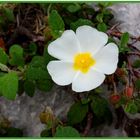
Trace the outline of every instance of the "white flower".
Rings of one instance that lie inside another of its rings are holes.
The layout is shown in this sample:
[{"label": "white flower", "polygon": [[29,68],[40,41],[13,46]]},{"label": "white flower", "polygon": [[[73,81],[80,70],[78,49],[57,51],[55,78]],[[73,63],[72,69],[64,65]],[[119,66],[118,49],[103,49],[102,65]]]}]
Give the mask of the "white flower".
[{"label": "white flower", "polygon": [[49,62],[47,66],[48,71],[52,78],[55,83],[62,86],[71,84],[72,82],[72,89],[77,92],[89,91],[101,85],[103,82],[105,78],[105,74],[110,74],[114,73],[117,67],[118,59],[118,48],[114,43],[110,43],[106,45],[108,38],[107,34],[100,32],[94,28],[84,25],[85,26],[78,27],[76,31],[76,33],[71,30],[66,30],[62,35],[62,36],[49,44],[48,49],[49,54],[58,59],[60,60],[58,60]]}]

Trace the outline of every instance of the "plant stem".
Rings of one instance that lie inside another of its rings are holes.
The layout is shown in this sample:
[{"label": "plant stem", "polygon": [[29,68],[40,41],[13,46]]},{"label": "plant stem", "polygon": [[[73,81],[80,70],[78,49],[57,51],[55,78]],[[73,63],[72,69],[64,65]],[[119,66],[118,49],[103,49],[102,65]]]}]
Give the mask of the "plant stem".
[{"label": "plant stem", "polygon": [[87,136],[91,128],[93,119],[93,115],[90,111],[87,116],[87,123],[83,133],[82,134],[83,136]]}]

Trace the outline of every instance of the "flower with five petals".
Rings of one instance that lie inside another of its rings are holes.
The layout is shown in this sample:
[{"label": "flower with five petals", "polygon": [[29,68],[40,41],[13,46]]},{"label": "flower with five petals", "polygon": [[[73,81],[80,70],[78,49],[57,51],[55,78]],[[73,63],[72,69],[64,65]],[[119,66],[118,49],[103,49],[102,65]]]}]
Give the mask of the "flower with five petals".
[{"label": "flower with five petals", "polygon": [[71,30],[67,30],[63,32],[62,36],[49,44],[48,49],[48,53],[59,60],[51,61],[50,61],[47,66],[48,71],[52,78],[55,83],[62,86],[72,84],[72,90],[79,92],[89,91],[101,85],[105,79],[105,74],[108,75],[114,73],[117,67],[118,59],[118,54],[119,54],[117,45],[113,43],[111,43],[107,44],[108,40],[108,36],[104,33],[99,31],[92,27],[85,25],[77,28],[76,33],[75,32]]}]

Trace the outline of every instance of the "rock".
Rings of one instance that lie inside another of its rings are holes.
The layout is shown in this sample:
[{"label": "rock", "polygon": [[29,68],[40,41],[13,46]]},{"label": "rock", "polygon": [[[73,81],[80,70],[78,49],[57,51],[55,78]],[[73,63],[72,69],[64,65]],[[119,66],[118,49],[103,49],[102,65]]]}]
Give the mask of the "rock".
[{"label": "rock", "polygon": [[0,110],[1,114],[5,116],[12,124],[13,127],[15,127],[23,129],[24,136],[40,136],[40,132],[45,128],[45,125],[41,124],[39,117],[39,115],[45,108],[47,106],[51,107],[51,108],[54,112],[56,116],[62,119],[66,117],[67,112],[69,108],[73,102],[73,99],[68,92],[67,94],[66,92],[63,88],[56,86],[55,86],[51,92],[45,93],[38,91],[37,90],[34,97],[30,97],[25,94],[24,94],[13,101],[8,100],[3,97],[0,97]]}]

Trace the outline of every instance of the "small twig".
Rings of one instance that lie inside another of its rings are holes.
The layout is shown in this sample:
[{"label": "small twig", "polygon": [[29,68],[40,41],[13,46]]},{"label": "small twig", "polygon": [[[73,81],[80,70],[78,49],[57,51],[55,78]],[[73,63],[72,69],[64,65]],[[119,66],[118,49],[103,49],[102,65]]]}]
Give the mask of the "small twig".
[{"label": "small twig", "polygon": [[137,69],[133,69],[133,71],[134,75],[138,78],[140,78],[140,71],[136,70]]},{"label": "small twig", "polygon": [[90,111],[87,116],[87,123],[83,133],[82,134],[83,136],[87,136],[91,128],[92,124],[93,115]]},{"label": "small twig", "polygon": [[25,35],[26,36],[34,42],[40,41],[44,42],[45,38],[44,40],[44,37],[39,35],[38,37],[38,35],[34,35],[33,33],[26,28],[22,26],[18,26],[20,27],[17,27],[11,38],[7,43],[6,46],[9,46],[13,44],[20,34],[21,35]]},{"label": "small twig", "polygon": [[16,19],[17,23],[17,27],[19,27],[20,24],[19,19],[19,15],[17,13]]},{"label": "small twig", "polygon": [[114,94],[117,94],[117,89],[116,84],[114,80],[114,75],[112,75],[111,79],[112,81]]},{"label": "small twig", "polygon": [[138,55],[140,58],[140,53],[138,52],[130,52],[126,54],[131,55]]},{"label": "small twig", "polygon": [[140,50],[136,47],[130,44],[128,44],[128,48],[129,47],[135,50],[140,53]]}]

